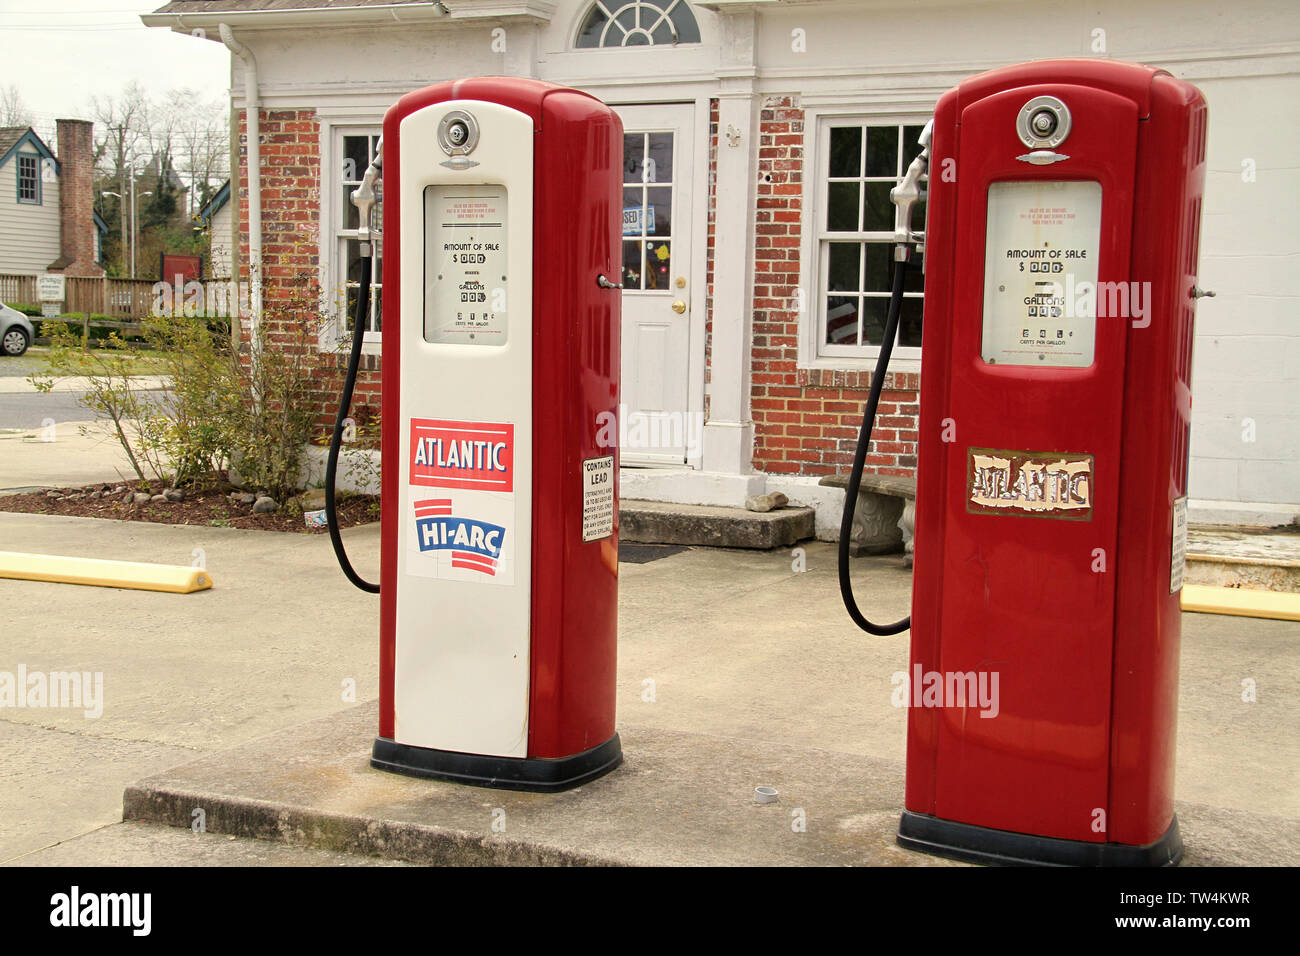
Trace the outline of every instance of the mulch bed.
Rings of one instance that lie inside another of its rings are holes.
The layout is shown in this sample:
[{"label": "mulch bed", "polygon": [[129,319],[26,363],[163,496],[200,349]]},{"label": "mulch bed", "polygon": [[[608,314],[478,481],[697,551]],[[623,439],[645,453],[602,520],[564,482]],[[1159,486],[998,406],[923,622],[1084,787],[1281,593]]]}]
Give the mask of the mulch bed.
[{"label": "mulch bed", "polygon": [[[238,490],[225,481],[210,483],[204,488],[183,488],[183,501],[133,504],[133,494],[138,491],[162,492],[160,487],[151,488],[138,480],[44,490],[0,496],[0,511],[101,518],[173,524],[212,526],[313,534],[328,534],[325,527],[307,528],[300,510],[282,503],[278,511],[253,515],[250,506],[231,500],[230,495]],[[377,496],[341,495],[337,498],[339,526],[345,528],[378,520]],[[50,490],[61,496],[52,498]],[[100,491],[101,498],[90,497]]]}]

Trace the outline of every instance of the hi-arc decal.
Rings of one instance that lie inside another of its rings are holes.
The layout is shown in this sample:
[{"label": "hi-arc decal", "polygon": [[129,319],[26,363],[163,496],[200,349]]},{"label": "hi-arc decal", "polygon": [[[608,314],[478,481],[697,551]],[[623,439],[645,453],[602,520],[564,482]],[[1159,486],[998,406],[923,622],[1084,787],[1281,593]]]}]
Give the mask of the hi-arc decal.
[{"label": "hi-arc decal", "polygon": [[504,527],[489,522],[453,516],[452,499],[428,499],[414,502],[417,544],[420,551],[451,551],[451,566],[474,570],[491,576],[495,575],[506,531]]}]

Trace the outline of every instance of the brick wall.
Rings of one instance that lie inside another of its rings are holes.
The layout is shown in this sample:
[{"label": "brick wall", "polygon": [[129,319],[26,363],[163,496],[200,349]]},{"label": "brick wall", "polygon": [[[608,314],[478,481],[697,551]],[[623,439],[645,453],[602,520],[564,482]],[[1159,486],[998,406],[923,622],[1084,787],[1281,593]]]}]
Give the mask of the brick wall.
[{"label": "brick wall", "polygon": [[[319,260],[322,190],[319,127],[314,110],[264,110],[260,113],[264,315],[271,339],[287,347],[307,339],[309,351],[317,352],[315,331],[323,318],[315,306],[320,301]],[[319,354],[322,370],[310,400],[317,409],[317,424],[321,437],[329,434],[338,407],[339,370],[347,365],[346,341],[344,351]],[[363,355],[352,406],[352,416],[363,425],[378,418],[380,400],[379,357]],[[239,117],[240,154],[239,185],[241,279],[248,281],[248,197],[246,124],[242,110]]]},{"label": "brick wall", "polygon": [[[760,112],[759,176],[757,200],[751,403],[755,430],[754,467],[768,473],[821,475],[847,471],[852,461],[872,372],[798,368],[799,305],[804,302],[811,317],[818,307],[816,287],[799,293],[805,136],[815,136],[815,130],[806,129],[797,96],[777,96],[766,99]],[[890,372],[886,380],[866,467],[884,474],[913,474],[916,462],[919,374]]]}]

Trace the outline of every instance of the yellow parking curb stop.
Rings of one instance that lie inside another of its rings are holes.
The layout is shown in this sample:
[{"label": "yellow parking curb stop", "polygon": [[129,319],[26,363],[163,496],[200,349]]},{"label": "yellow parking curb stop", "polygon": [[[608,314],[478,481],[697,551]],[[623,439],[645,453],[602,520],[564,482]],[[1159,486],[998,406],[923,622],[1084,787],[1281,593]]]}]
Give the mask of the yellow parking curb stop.
[{"label": "yellow parking curb stop", "polygon": [[1257,617],[1283,620],[1300,621],[1300,594],[1294,593],[1196,585],[1183,585],[1180,605],[1183,611]]},{"label": "yellow parking curb stop", "polygon": [[0,577],[26,580],[179,593],[187,593],[212,588],[212,576],[204,569],[191,567],[61,556],[0,552]]}]

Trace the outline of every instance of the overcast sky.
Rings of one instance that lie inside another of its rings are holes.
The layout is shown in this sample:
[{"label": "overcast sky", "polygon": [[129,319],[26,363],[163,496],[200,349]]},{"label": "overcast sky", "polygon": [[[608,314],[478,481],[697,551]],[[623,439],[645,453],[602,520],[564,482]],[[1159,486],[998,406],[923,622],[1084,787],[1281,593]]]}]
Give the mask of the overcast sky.
[{"label": "overcast sky", "polygon": [[51,126],[55,117],[90,119],[90,96],[119,93],[125,84],[135,78],[153,98],[175,88],[188,87],[197,91],[204,100],[227,95],[231,55],[221,43],[178,34],[164,28],[145,28],[138,16],[162,7],[166,0],[0,0],[0,88],[17,85],[23,102],[40,126]]}]

